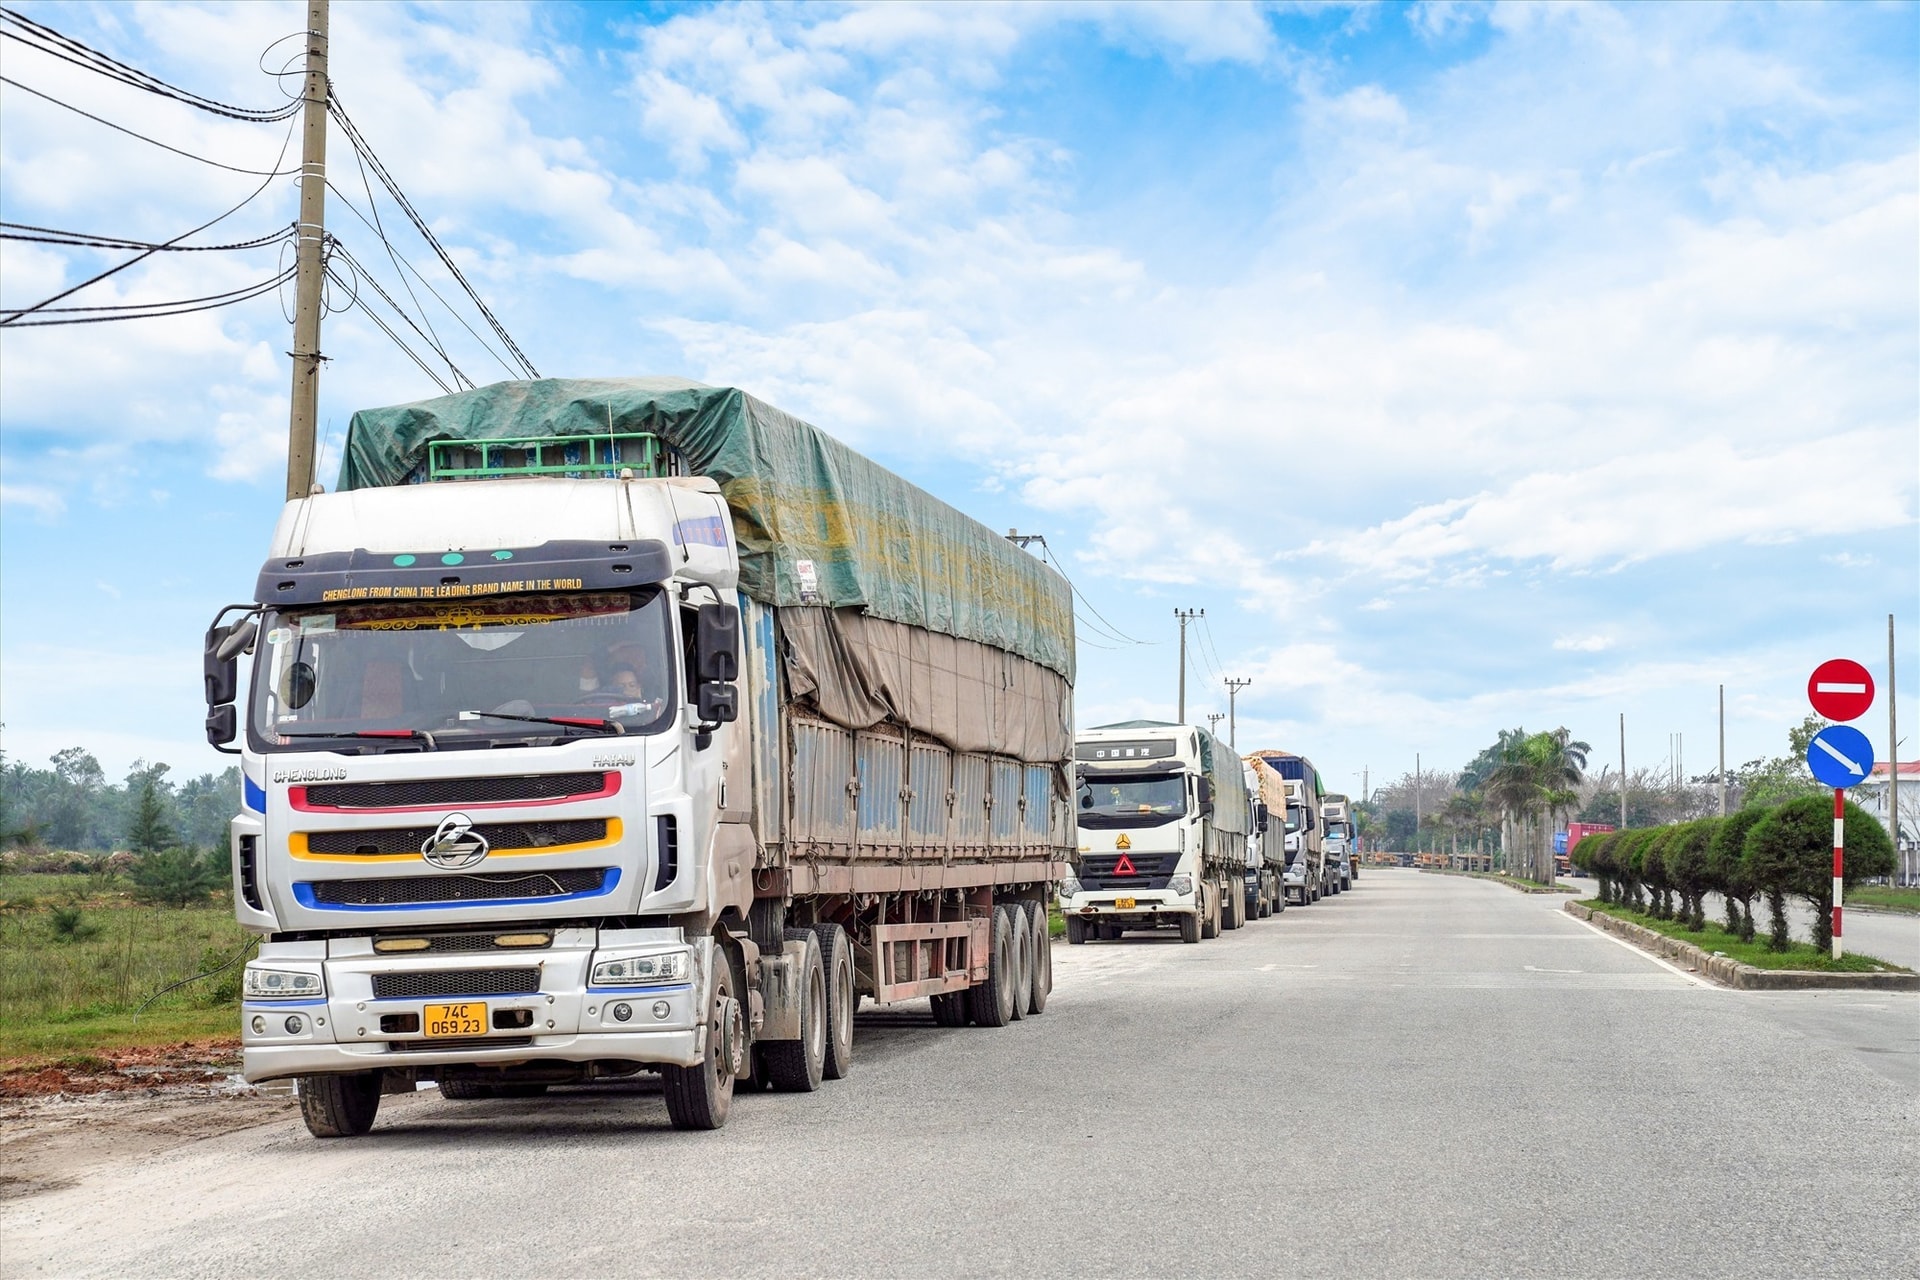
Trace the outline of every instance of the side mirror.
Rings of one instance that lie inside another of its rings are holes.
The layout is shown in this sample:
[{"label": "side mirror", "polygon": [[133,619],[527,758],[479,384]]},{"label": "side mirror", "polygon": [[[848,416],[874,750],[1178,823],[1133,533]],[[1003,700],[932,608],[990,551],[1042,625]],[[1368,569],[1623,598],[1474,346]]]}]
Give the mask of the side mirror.
[{"label": "side mirror", "polygon": [[738,679],[739,615],[737,608],[729,604],[709,603],[698,609],[696,628],[696,677],[699,682],[730,682]]},{"label": "side mirror", "polygon": [[1211,817],[1214,811],[1213,790],[1211,782],[1207,779],[1203,778],[1198,780],[1197,796],[1199,814],[1203,817]]},{"label": "side mirror", "polygon": [[1270,823],[1270,812],[1266,804],[1262,802],[1256,802],[1254,810],[1256,832],[1263,834],[1268,831]]},{"label": "side mirror", "polygon": [[203,656],[203,678],[206,703],[210,708],[232,703],[238,693],[237,648],[229,649],[228,645],[233,633],[230,629],[217,623],[206,632]]},{"label": "side mirror", "polygon": [[697,711],[700,720],[708,724],[732,722],[737,719],[737,699],[735,685],[712,681],[702,683],[698,689],[696,701]]},{"label": "side mirror", "polygon": [[231,702],[210,708],[205,721],[205,730],[208,744],[220,748],[233,741],[237,734],[237,710]]}]

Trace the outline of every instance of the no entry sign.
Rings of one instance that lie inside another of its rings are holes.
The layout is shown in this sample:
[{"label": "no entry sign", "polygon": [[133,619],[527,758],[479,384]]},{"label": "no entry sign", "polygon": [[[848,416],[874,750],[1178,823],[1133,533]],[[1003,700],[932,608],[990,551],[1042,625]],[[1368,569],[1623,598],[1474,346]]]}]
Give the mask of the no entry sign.
[{"label": "no entry sign", "polygon": [[1808,682],[1808,698],[1815,712],[1828,720],[1844,722],[1858,718],[1870,708],[1874,699],[1875,686],[1870,673],[1860,664],[1848,659],[1834,659],[1823,663],[1815,669]]}]

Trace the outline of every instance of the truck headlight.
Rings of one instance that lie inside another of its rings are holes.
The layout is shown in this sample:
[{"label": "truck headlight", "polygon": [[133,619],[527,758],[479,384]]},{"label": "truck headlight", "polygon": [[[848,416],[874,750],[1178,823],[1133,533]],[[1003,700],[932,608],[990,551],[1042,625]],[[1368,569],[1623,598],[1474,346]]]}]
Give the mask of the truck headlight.
[{"label": "truck headlight", "polygon": [[1059,883],[1059,892],[1062,897],[1071,897],[1079,895],[1083,891],[1081,883],[1075,876],[1067,875]]},{"label": "truck headlight", "polygon": [[1186,874],[1180,874],[1171,877],[1168,883],[1168,890],[1178,895],[1187,895],[1193,893],[1193,880],[1191,876]]},{"label": "truck headlight", "polygon": [[691,967],[690,952],[678,951],[598,961],[591,967],[590,986],[623,986],[646,985],[683,981],[687,978]]},{"label": "truck headlight", "polygon": [[309,999],[325,995],[325,985],[321,975],[313,972],[260,968],[249,966],[244,970],[243,985],[243,998],[249,1000],[276,1000]]}]

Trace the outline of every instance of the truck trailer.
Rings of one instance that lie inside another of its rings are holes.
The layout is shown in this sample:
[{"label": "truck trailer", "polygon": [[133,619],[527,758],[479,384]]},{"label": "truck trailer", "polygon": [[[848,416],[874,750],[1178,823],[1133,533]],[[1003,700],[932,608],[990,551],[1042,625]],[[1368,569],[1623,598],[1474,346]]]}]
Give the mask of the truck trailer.
[{"label": "truck trailer", "polygon": [[1073,635],[1067,582],[1024,551],[811,426],[735,389],[668,379],[514,381],[353,416],[338,488],[287,503],[250,601],[223,609],[206,635],[207,738],[241,757],[243,809],[230,825],[235,916],[263,942],[243,973],[243,1073],[249,1081],[295,1078],[307,1127],[322,1138],[365,1133],[384,1094],[434,1082],[448,1099],[539,1094],[550,1086],[658,1072],[673,1125],[708,1130],[725,1124],[737,1086],[810,1091],[851,1069],[856,1002],[928,999],[940,1024],[998,1026],[1044,1009],[1051,980],[1045,899],[1070,869]]},{"label": "truck trailer", "polygon": [[1184,943],[1195,943],[1246,923],[1247,840],[1253,813],[1237,757],[1209,731],[1188,725],[1141,719],[1082,731],[1074,743],[1079,867],[1060,889],[1069,943],[1116,939],[1128,931],[1176,927]]}]

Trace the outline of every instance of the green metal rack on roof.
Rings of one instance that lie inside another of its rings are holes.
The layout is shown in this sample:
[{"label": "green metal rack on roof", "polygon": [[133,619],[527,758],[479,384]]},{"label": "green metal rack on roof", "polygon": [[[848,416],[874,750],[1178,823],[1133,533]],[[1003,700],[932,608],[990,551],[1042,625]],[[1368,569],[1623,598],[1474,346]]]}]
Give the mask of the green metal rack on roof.
[{"label": "green metal rack on roof", "polygon": [[495,440],[440,440],[429,443],[427,481],[509,478],[519,476],[563,476],[569,478],[609,478],[626,468],[637,477],[658,478],[668,474],[667,450],[659,437],[651,433],[616,433],[590,436],[554,437],[550,436]]}]

